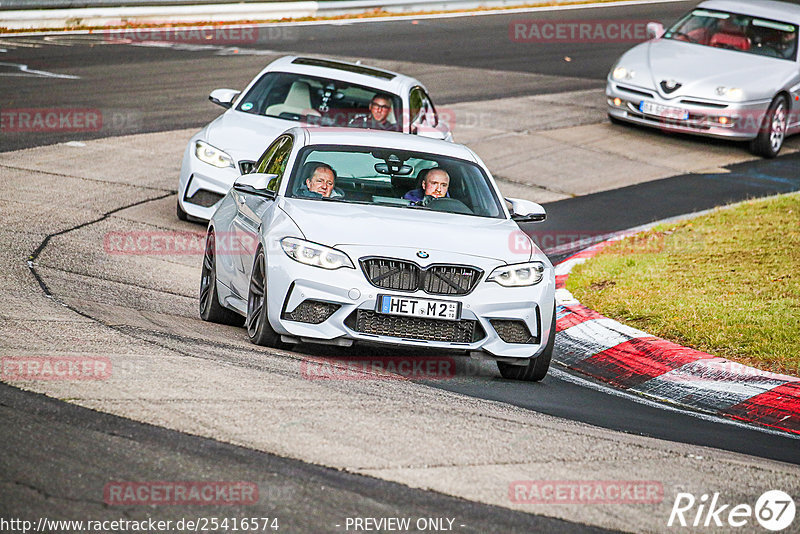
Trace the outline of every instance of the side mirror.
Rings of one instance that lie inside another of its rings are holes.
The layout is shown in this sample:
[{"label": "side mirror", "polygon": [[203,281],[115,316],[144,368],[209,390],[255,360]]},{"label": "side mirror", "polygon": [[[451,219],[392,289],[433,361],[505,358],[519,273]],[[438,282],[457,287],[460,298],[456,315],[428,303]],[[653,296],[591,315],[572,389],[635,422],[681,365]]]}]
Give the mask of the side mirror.
[{"label": "side mirror", "polygon": [[543,222],[546,218],[546,213],[544,208],[539,204],[527,200],[510,198],[504,199],[511,204],[511,213],[512,219],[519,223],[520,222]]},{"label": "side mirror", "polygon": [[234,183],[233,188],[238,191],[263,196],[270,198],[275,198],[276,192],[272,190],[268,190],[270,183],[277,178],[277,174],[250,173],[240,176]]},{"label": "side mirror", "polygon": [[241,92],[231,89],[216,89],[209,94],[209,100],[213,103],[221,106],[227,109],[231,108],[234,100]]},{"label": "side mirror", "polygon": [[646,26],[646,34],[649,39],[659,39],[664,35],[665,31],[664,27],[661,23],[655,22],[649,22]]}]

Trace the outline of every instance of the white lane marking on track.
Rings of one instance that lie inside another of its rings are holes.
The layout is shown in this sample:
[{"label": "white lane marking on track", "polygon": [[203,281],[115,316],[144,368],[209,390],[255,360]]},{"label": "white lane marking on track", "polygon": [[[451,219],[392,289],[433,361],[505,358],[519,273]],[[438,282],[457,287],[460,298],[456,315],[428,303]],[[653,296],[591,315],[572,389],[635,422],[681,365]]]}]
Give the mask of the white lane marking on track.
[{"label": "white lane marking on track", "polygon": [[641,395],[634,395],[587,380],[562,370],[551,367],[548,373],[555,378],[561,380],[572,383],[581,387],[586,387],[600,392],[619,397],[654,408],[676,412],[707,421],[721,423],[793,439],[800,440],[800,435],[779,431],[764,427],[760,427],[709,414],[681,408],[651,400]]},{"label": "white lane marking on track", "polygon": [[0,67],[6,66],[18,69],[19,72],[0,72],[0,76],[18,76],[41,77],[67,79],[80,79],[80,76],[53,73],[46,71],[31,69],[29,69],[27,65],[23,64],[0,62]]},{"label": "white lane marking on track", "polygon": [[21,39],[7,40],[0,39],[0,45],[7,46],[13,49],[16,48],[41,48],[42,44],[39,42],[30,42],[30,40]]}]

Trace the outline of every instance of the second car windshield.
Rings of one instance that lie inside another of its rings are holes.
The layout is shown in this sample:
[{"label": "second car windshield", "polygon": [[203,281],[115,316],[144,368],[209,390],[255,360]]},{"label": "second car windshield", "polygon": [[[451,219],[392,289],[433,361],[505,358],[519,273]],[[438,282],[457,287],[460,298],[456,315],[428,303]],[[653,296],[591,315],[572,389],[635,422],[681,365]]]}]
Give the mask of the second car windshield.
[{"label": "second car windshield", "polygon": [[753,54],[790,60],[794,60],[797,54],[798,36],[798,25],[745,15],[705,9],[696,9],[674,25],[665,33],[664,38],[684,41],[707,46],[722,48]]},{"label": "second car windshield", "polygon": [[[370,103],[377,94],[388,100],[390,108],[385,119],[389,124],[382,129],[399,131],[402,120],[401,100],[397,95],[389,94],[367,87],[339,81],[292,73],[271,72],[264,74],[240,101],[236,109],[247,113],[303,122],[309,125],[345,127],[364,124],[364,119],[370,117]],[[382,106],[387,104],[381,100]]]},{"label": "second car windshield", "polygon": [[[382,148],[354,147],[312,146],[306,148],[299,154],[286,195],[290,197],[387,206],[391,207],[437,211],[495,218],[504,216],[500,203],[484,171],[474,163],[444,156]],[[332,188],[316,184],[323,179],[331,179],[335,176]]]}]

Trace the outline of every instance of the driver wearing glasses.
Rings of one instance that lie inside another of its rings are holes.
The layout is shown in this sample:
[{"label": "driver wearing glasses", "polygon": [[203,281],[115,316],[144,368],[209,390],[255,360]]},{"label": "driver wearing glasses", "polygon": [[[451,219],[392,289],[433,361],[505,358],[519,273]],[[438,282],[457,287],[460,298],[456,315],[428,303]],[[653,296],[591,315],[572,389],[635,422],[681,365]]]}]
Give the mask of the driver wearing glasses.
[{"label": "driver wearing glasses", "polygon": [[386,130],[397,131],[396,125],[388,121],[390,113],[392,113],[392,105],[391,98],[385,95],[380,94],[376,94],[371,100],[369,107],[369,114],[362,114],[357,116],[350,121],[348,125],[352,127],[381,130]]}]

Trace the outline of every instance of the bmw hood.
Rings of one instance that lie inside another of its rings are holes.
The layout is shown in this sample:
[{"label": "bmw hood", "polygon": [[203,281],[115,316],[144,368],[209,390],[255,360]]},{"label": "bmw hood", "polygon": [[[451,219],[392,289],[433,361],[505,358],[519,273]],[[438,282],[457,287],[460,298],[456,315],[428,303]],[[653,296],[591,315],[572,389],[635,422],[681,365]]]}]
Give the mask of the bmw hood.
[{"label": "bmw hood", "polygon": [[[659,39],[640,44],[623,55],[616,64],[636,72],[635,78],[626,83],[657,90],[665,99],[688,96],[717,100],[723,100],[716,92],[717,87],[740,88],[744,93],[744,100],[771,99],[779,88],[783,87],[792,74],[796,64],[791,61],[667,39]],[[666,93],[659,84],[670,79],[682,85],[672,93]]]},{"label": "bmw hood", "polygon": [[260,116],[233,110],[229,110],[210,123],[205,129],[202,138],[209,143],[229,153],[236,159],[248,159],[255,160],[259,158],[274,139],[286,130],[297,125],[297,122],[269,117]]},{"label": "bmw hood", "polygon": [[[528,261],[531,256],[530,240],[523,244],[519,239],[527,239],[514,222],[507,219],[494,219],[395,207],[363,205],[299,199],[284,199],[280,206],[295,222],[308,240],[328,246],[343,246],[374,247],[375,253],[387,253],[390,248],[403,248],[432,252],[439,251],[494,260],[510,264]],[[533,253],[540,253],[534,244]]]}]

